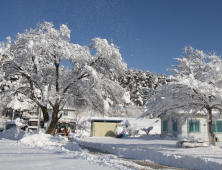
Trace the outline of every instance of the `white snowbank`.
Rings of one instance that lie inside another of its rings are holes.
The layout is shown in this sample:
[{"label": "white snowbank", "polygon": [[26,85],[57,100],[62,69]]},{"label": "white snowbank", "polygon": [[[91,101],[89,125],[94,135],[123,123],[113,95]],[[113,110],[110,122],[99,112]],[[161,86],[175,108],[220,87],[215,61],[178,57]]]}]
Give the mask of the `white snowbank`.
[{"label": "white snowbank", "polygon": [[59,136],[52,136],[48,134],[42,133],[38,134],[32,134],[28,135],[20,140],[19,143],[21,145],[28,146],[34,148],[40,148],[46,150],[60,151],[64,151],[64,148],[71,151],[75,151],[82,152],[82,150],[79,146],[79,145],[74,142],[70,143],[68,142],[67,138],[66,138]]},{"label": "white snowbank", "polygon": [[21,139],[19,142],[20,145],[28,146],[34,148],[40,148],[46,150],[62,151],[62,147],[61,146],[65,145],[67,141],[65,140],[67,139],[60,136],[52,136],[48,134],[42,133],[38,133],[40,134],[30,134]]},{"label": "white snowbank", "polygon": [[9,129],[2,132],[0,132],[0,138],[3,138],[11,140],[18,140],[22,139],[25,135],[26,134],[25,131],[21,130],[19,127],[15,126],[16,127],[13,127]]},{"label": "white snowbank", "polygon": [[81,152],[82,150],[79,146],[79,145],[74,142],[68,142],[70,143],[66,143],[66,144],[62,146],[66,149],[72,151],[77,151]]},{"label": "white snowbank", "polygon": [[[74,141],[82,145],[102,150],[116,155],[121,157],[134,159],[145,160],[150,160],[157,163],[175,167],[191,169],[208,170],[222,170],[222,149],[218,147],[203,147],[184,149],[186,148],[178,148],[176,145],[177,140],[168,140],[155,137],[152,140],[152,136],[144,136],[146,137],[134,138],[95,138],[95,137],[80,139],[74,139]],[[222,147],[222,143],[217,143],[221,147]]]},{"label": "white snowbank", "polygon": [[117,156],[111,155],[104,156],[98,155],[93,155],[88,153],[88,151],[82,150],[79,146],[79,145],[74,142],[71,142],[71,143],[67,141],[67,138],[60,136],[53,136],[42,133],[38,134],[30,134],[26,133],[28,134],[18,142],[18,144],[24,146],[28,146],[32,148],[39,148],[55,153],[53,152],[59,153],[66,156],[70,158],[85,160],[89,163],[93,163],[93,164],[101,166],[105,168],[119,169],[120,170],[124,169],[128,169],[127,166],[130,167],[140,168],[141,166],[131,162],[118,159]]},{"label": "white snowbank", "polygon": [[29,170],[27,169],[34,170],[49,170],[47,169],[55,170],[59,170],[64,169],[68,170],[73,169],[80,170],[78,169],[85,170],[93,169],[100,170],[113,170],[116,168],[110,168],[102,166],[97,164],[97,165],[91,163],[86,160],[75,158],[74,159],[71,155],[67,155],[57,152],[58,153],[50,152],[46,151],[46,150],[35,148],[29,148],[24,146],[16,145],[17,141],[7,140],[8,139],[4,139],[0,140],[0,148],[1,152],[0,157],[0,166],[1,170]]}]

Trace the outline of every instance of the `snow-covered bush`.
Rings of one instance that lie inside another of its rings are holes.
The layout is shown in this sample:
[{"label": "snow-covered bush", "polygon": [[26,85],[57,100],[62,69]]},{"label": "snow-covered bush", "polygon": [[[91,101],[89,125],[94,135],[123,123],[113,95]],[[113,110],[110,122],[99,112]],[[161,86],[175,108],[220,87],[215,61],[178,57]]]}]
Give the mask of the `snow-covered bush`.
[{"label": "snow-covered bush", "polygon": [[89,118],[81,118],[77,120],[77,129],[83,131],[83,130],[86,131],[90,131],[91,123],[91,119]]},{"label": "snow-covered bush", "polygon": [[146,132],[147,135],[149,135],[149,133],[153,128],[153,126],[149,126],[151,127],[141,129]]},{"label": "snow-covered bush", "polygon": [[115,130],[115,136],[118,138],[123,137],[124,131],[123,127],[119,126],[117,126]]},{"label": "snow-covered bush", "polygon": [[77,137],[82,138],[88,137],[90,136],[91,126],[91,119],[89,118],[79,118],[77,121],[77,129],[74,134],[70,135],[72,136],[75,137],[73,136]]},{"label": "snow-covered bush", "polygon": [[128,135],[130,138],[130,136],[134,136],[134,137],[139,135],[139,131],[142,129],[138,127],[136,123],[135,125],[125,126],[123,126],[124,130],[124,133]]},{"label": "snow-covered bush", "polygon": [[130,120],[126,120],[124,124],[123,125],[123,126],[128,127],[132,126],[131,125],[129,121]]},{"label": "snow-covered bush", "polygon": [[124,134],[128,135],[130,138],[130,136],[134,136],[135,138],[135,136],[139,136],[143,134],[143,132],[142,132],[144,128],[145,127],[138,126],[137,123],[133,124],[131,124],[129,120],[126,120],[122,122],[122,125],[124,130]]}]

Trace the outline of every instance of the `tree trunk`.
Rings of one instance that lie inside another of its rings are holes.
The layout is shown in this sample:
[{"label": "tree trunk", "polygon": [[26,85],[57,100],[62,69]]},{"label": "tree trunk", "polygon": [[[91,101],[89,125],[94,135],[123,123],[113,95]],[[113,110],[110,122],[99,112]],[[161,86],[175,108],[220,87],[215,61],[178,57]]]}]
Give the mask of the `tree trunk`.
[{"label": "tree trunk", "polygon": [[50,124],[46,132],[46,134],[49,134],[53,136],[55,135],[56,128],[59,118],[58,117],[56,118],[52,120],[51,120]]},{"label": "tree trunk", "polygon": [[[60,100],[57,100],[57,103],[56,101],[53,107],[53,111],[50,124],[46,132],[46,134],[50,134],[54,136],[55,134],[56,129],[57,125],[57,124],[59,120],[62,116],[62,115],[61,113],[59,117],[58,118],[59,110],[59,105],[58,101]],[[55,59],[54,62],[56,68],[55,73],[56,71],[56,79],[55,83],[56,87],[56,92],[59,93],[59,63],[57,63],[57,59],[55,54],[54,59]]]},{"label": "tree trunk", "polygon": [[212,110],[209,106],[209,108],[207,108],[209,118],[208,125],[208,131],[209,145],[217,146],[216,145],[213,131],[213,125],[212,120],[213,122],[212,117]]},{"label": "tree trunk", "polygon": [[59,117],[58,118],[59,109],[59,105],[60,104],[56,103],[53,108],[52,118],[49,126],[46,132],[46,134],[50,134],[54,136],[55,134],[57,124],[59,120],[62,116],[62,115],[61,113]]},{"label": "tree trunk", "polygon": [[43,106],[40,106],[41,109],[43,113],[44,122],[46,122],[44,123],[48,122],[49,118],[47,107]]}]

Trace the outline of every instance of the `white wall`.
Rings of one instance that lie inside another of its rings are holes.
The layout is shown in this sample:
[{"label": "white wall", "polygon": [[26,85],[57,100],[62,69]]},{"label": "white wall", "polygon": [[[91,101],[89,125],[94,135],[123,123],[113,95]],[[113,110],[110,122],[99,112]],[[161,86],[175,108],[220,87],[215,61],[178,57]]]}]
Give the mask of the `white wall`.
[{"label": "white wall", "polygon": [[[200,120],[200,132],[190,133],[188,133],[188,121],[185,122],[182,126],[182,136],[189,138],[193,138],[196,139],[200,138],[204,140],[205,141],[209,141],[208,134],[208,126],[207,119],[203,117],[197,117],[196,120]],[[214,133],[217,138],[222,142],[222,133]]]},{"label": "white wall", "polygon": [[208,141],[208,137],[207,122],[206,118],[201,117],[197,117],[196,120],[200,120],[200,132],[189,133],[188,126],[188,120],[190,120],[190,118],[183,123],[185,124],[182,124],[182,134],[181,132],[182,136],[183,136],[187,138],[192,138],[196,139],[200,138],[204,140],[204,141]]},{"label": "white wall", "polygon": [[[185,122],[182,122],[181,117],[184,116],[176,113],[171,113],[173,114],[169,115],[164,114],[161,118],[161,137],[166,137],[168,133],[170,133],[174,136],[177,137],[178,134],[180,134],[184,137],[188,138],[192,138],[196,139],[200,138],[204,140],[205,141],[209,141],[208,136],[208,129],[207,118],[206,120],[205,116],[198,116],[197,115],[196,120],[200,120],[200,132],[197,132],[189,133],[188,126],[188,120],[192,118],[188,118]],[[173,132],[172,129],[172,121],[173,119],[177,119],[179,120],[177,124],[177,126],[178,132]],[[168,126],[167,132],[164,132],[163,129],[163,121],[166,120],[167,120],[167,128]],[[221,141],[222,143],[222,133],[215,133],[215,136],[218,137],[219,141]],[[220,120],[222,120],[221,118]]]},{"label": "white wall", "polygon": [[[181,133],[181,129],[179,125],[179,121],[177,124],[178,125],[177,128],[178,131],[177,132],[173,132],[173,124],[172,120],[176,119],[178,120],[182,117],[176,113],[172,113],[171,115],[164,114],[161,118],[161,134],[160,136],[164,138],[165,137],[166,137],[168,133],[170,133],[174,136],[177,137],[177,135]],[[167,130],[165,133],[163,130],[163,121],[164,121],[167,120]]]},{"label": "white wall", "polygon": [[[76,111],[72,110],[64,110],[59,112],[63,114],[60,120],[59,121],[59,122],[66,121],[76,121]],[[64,111],[68,111],[68,116],[64,115]]]}]

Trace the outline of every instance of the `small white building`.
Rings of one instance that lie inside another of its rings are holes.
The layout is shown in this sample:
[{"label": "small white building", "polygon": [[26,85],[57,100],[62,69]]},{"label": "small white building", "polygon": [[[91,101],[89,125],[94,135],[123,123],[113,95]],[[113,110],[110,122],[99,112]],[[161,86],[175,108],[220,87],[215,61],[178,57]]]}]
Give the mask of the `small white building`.
[{"label": "small white building", "polygon": [[[66,127],[70,128],[70,129],[72,133],[75,132],[76,128],[77,114],[76,115],[77,109],[68,107],[66,108],[64,108],[61,112],[60,110],[59,115],[62,114],[62,116],[59,120],[58,123],[58,127],[62,128],[66,128]],[[52,109],[48,109],[48,112],[49,116],[53,116],[52,115],[53,110]]]},{"label": "small white building", "polygon": [[[178,134],[180,134],[184,137],[188,138],[192,138],[196,139],[200,138],[204,140],[205,141],[209,141],[208,136],[208,124],[207,122],[206,115],[203,114],[199,114],[192,118],[188,118],[188,119],[184,121],[182,117],[187,113],[178,113],[174,112],[169,115],[165,114],[161,114],[161,137],[166,137],[167,135],[171,135],[177,137]],[[213,123],[213,129],[215,136],[220,140],[218,141],[222,141],[222,119],[219,119],[214,122]]]},{"label": "small white building", "polygon": [[[76,122],[77,117],[76,112],[78,111],[74,108],[66,108],[59,112],[59,114],[62,114],[62,116],[59,120],[59,122]],[[51,116],[53,111],[52,109],[48,109],[48,113],[50,117]]]}]

